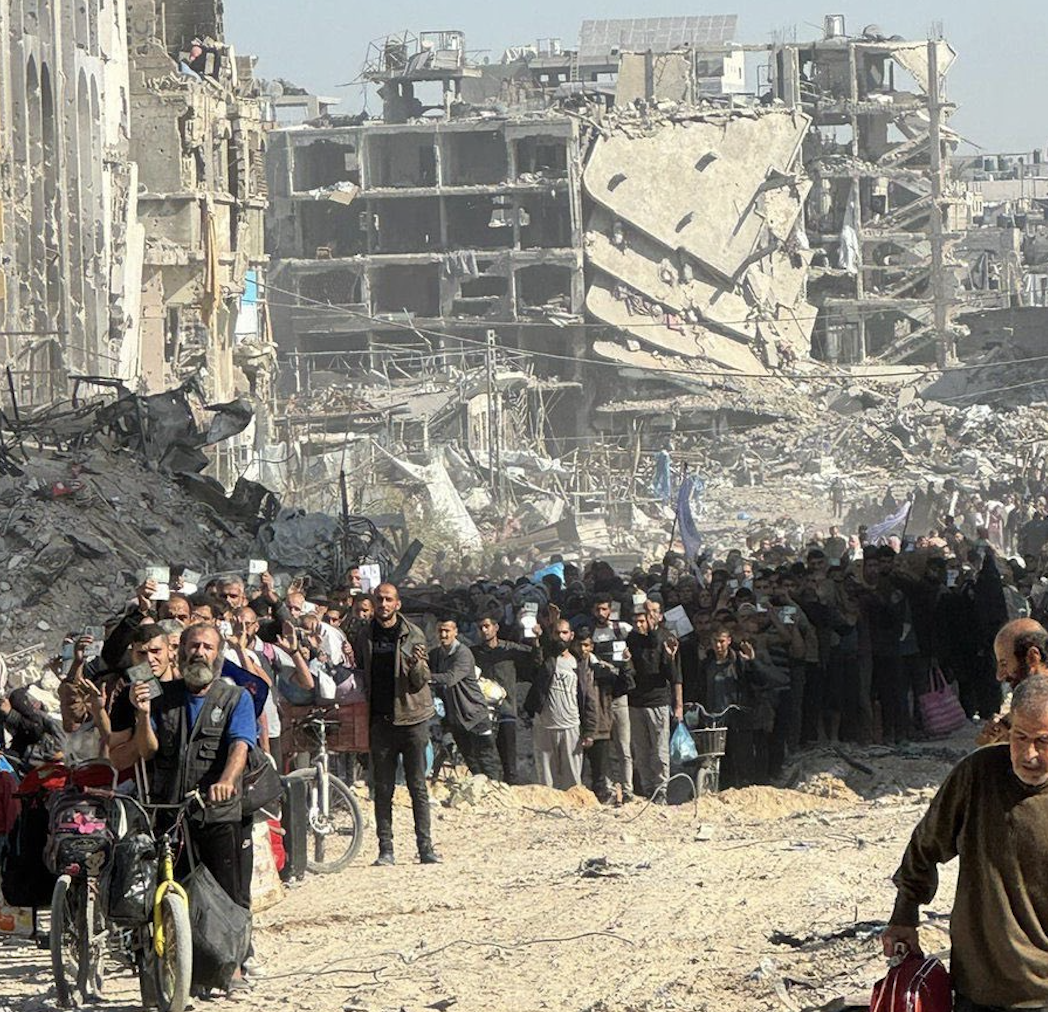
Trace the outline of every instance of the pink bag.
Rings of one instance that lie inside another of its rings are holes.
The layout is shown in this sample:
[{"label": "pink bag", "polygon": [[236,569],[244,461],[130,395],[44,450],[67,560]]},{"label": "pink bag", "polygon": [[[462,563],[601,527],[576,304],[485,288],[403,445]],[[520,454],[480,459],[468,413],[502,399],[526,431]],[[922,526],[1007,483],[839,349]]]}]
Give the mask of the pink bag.
[{"label": "pink bag", "polygon": [[961,728],[967,721],[967,716],[958,698],[954,687],[947,682],[940,669],[936,667],[932,669],[930,690],[918,697],[918,705],[924,730],[929,736],[945,736]]}]

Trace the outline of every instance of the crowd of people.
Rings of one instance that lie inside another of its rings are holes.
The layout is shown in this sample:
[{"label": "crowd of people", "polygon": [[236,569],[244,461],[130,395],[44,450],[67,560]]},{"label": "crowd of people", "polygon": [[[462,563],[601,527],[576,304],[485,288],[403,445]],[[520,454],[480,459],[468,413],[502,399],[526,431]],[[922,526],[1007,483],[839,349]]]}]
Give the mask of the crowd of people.
[{"label": "crowd of people", "polygon": [[[239,806],[241,777],[254,750],[265,751],[281,771],[298,759],[281,748],[289,707],[351,701],[368,709],[370,750],[364,761],[375,813],[380,865],[395,864],[392,801],[400,765],[412,798],[416,848],[422,864],[441,862],[432,840],[428,786],[435,724],[444,727],[468,771],[511,784],[532,781],[562,790],[585,784],[607,805],[626,805],[638,797],[665,804],[671,772],[670,738],[676,724],[699,728],[718,716],[727,731],[721,787],[774,782],[789,754],[822,741],[899,744],[922,734],[920,700],[940,673],[955,689],[967,715],[992,721],[1002,704],[999,629],[1010,620],[1045,617],[1038,557],[1004,559],[982,527],[967,531],[947,516],[924,536],[889,536],[877,545],[833,527],[797,546],[770,535],[716,555],[710,551],[690,559],[672,551],[652,567],[622,574],[600,559],[580,565],[559,556],[502,558],[482,577],[469,557],[437,560],[426,577],[365,588],[361,567],[354,566],[330,589],[306,577],[224,575],[198,588],[182,588],[177,568],[162,596],[155,581],[144,579],[121,614],[84,616],[105,632],[71,631],[52,665],[61,678],[58,714],[47,713],[28,689],[14,689],[0,703],[9,751],[22,758],[60,751],[69,762],[105,757],[131,781],[136,764],[145,763],[153,799],[175,803],[195,786],[210,802],[193,835],[200,857],[236,904],[250,905],[251,819]],[[265,705],[257,712],[247,688],[252,678],[268,686]]]}]

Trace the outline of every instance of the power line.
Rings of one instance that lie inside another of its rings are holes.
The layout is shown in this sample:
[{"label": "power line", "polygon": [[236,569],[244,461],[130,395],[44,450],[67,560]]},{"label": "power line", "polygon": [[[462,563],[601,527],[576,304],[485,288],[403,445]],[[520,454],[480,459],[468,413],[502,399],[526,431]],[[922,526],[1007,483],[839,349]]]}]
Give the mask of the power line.
[{"label": "power line", "polygon": [[[801,376],[781,374],[735,372],[727,370],[658,369],[641,366],[633,366],[604,359],[582,358],[529,349],[509,348],[501,345],[500,351],[510,355],[616,368],[634,368],[645,369],[655,375],[681,375],[689,377],[714,377],[724,379],[780,379],[800,382],[839,379],[855,382],[879,379],[897,380],[906,377],[940,376],[946,373],[973,371],[1048,361],[1048,355],[999,362],[957,365],[941,369],[933,366],[901,368],[885,373],[827,372]],[[335,306],[275,287],[266,282],[264,286],[280,294],[290,296],[319,309],[350,316],[387,327],[392,327],[444,340],[449,339],[473,346],[480,350],[485,349],[485,342],[468,338],[453,332],[432,330],[346,308]],[[520,326],[515,322],[478,320],[463,325],[488,328]],[[604,330],[622,329],[610,324],[582,324]],[[300,308],[299,304],[275,303],[286,308]],[[331,355],[352,353],[332,351]],[[371,354],[366,351],[359,351],[352,354]],[[547,329],[552,325],[540,325]]]}]

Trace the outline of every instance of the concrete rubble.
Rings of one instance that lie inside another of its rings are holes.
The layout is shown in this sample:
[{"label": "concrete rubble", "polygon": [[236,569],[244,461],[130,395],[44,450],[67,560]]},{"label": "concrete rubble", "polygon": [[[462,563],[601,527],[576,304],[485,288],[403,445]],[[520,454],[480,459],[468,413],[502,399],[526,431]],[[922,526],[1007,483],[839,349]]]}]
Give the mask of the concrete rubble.
[{"label": "concrete rubble", "polygon": [[[460,28],[398,32],[368,45],[362,75],[382,109],[354,113],[283,78],[264,83],[228,37],[218,0],[118,1],[111,18],[92,0],[63,32],[44,18],[21,31],[0,82],[11,116],[3,123],[5,253],[14,269],[2,297],[12,434],[23,416],[47,413],[51,446],[74,445],[82,418],[52,405],[102,396],[117,383],[153,402],[144,430],[125,399],[109,426],[140,433],[135,453],[181,474],[180,484],[223,523],[275,523],[270,549],[321,570],[337,561],[328,528],[345,514],[374,516],[391,559],[414,538],[475,551],[611,553],[632,561],[657,553],[672,521],[672,506],[655,473],[661,450],[701,471],[710,486],[740,489],[805,475],[804,494],[821,497],[838,474],[856,490],[884,481],[983,480],[1039,432],[1041,408],[1000,412],[1048,398],[1048,372],[1038,361],[1048,299],[1045,159],[959,155],[948,80],[958,56],[945,39],[907,40],[830,15],[814,40],[744,41],[735,15],[586,20],[574,45],[543,38],[477,63]],[[210,423],[149,445],[166,406],[185,424],[185,391],[218,409]],[[0,24],[19,24],[17,5],[0,3]]]}]

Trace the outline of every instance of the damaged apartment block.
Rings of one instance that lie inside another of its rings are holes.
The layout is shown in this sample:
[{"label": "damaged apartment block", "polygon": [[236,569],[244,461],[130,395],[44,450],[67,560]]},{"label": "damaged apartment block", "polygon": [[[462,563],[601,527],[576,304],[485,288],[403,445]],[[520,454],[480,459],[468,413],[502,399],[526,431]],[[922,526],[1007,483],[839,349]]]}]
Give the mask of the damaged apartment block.
[{"label": "damaged apartment block", "polygon": [[805,143],[804,159],[815,186],[808,206],[808,233],[817,254],[810,281],[810,295],[822,310],[816,344],[817,355],[831,362],[859,362],[871,355],[897,363],[936,349],[943,364],[954,353],[949,308],[960,292],[960,278],[967,269],[951,257],[951,246],[973,222],[961,188],[948,182],[948,153],[956,147],[957,137],[946,124],[955,107],[945,100],[945,79],[957,55],[942,39],[918,42],[885,37],[875,25],[868,26],[860,36],[846,36],[843,16],[827,16],[823,40],[805,45],[790,44],[774,47],[771,72],[774,97],[812,117],[816,128]]},{"label": "damaged apartment block", "polygon": [[[242,394],[255,394],[260,407],[269,399],[274,355],[268,351],[266,318],[257,296],[264,261],[265,172],[262,115],[250,58],[238,58],[222,37],[221,0],[91,0],[60,4],[13,0],[0,3],[5,50],[0,66],[3,160],[3,353],[12,373],[13,393],[23,406],[41,406],[69,396],[96,378],[118,378],[138,393],[156,393],[191,377],[201,382],[208,401],[230,401]],[[249,433],[229,453],[228,473],[251,446]]]},{"label": "damaged apartment block", "polygon": [[[435,61],[421,66],[408,56],[404,72],[373,70],[374,78],[383,81],[387,121],[363,126],[289,129],[272,134],[268,159],[271,200],[272,287],[293,297],[277,300],[294,307],[273,311],[281,342],[300,358],[342,351],[366,356],[384,342],[418,339],[406,324],[454,323],[456,332],[477,340],[489,324],[579,316],[584,300],[577,123],[567,116],[429,119],[402,122],[408,110],[419,111],[413,88],[419,82],[443,84],[448,107],[455,106],[465,68],[459,33],[438,33],[450,51],[434,50]],[[403,57],[399,40],[387,40],[387,64]]]},{"label": "damaged apartment block", "polygon": [[140,166],[139,216],[146,232],[143,300],[142,371],[154,389],[206,367],[213,397],[223,398],[232,394],[238,296],[243,296],[248,272],[258,270],[264,259],[264,210],[266,205],[261,108],[254,91],[250,60],[239,60],[230,47],[203,32],[221,25],[217,14],[205,18],[203,8],[220,11],[220,4],[192,4],[195,18],[176,5],[136,0],[132,44],[132,158]]},{"label": "damaged apartment block", "polygon": [[[239,58],[221,38],[221,4],[217,2],[158,3],[153,0],[134,0],[131,39],[131,155],[139,170],[138,214],[145,231],[142,295],[141,373],[149,390],[161,389],[195,374],[203,377],[208,398],[225,402],[239,394],[253,393],[260,408],[270,397],[269,358],[257,352],[266,343],[265,314],[258,308],[259,275],[264,262],[264,215],[266,204],[262,110],[252,72],[252,58]],[[229,461],[219,460],[219,477],[236,472],[251,444],[249,432],[239,450],[235,443],[226,451]]]},{"label": "damaged apartment block", "polygon": [[22,0],[0,2],[0,23],[5,50],[0,66],[3,219],[0,238],[4,265],[0,277],[0,305],[4,333],[0,341],[4,361],[11,367],[15,390],[22,403],[45,403],[67,392],[70,374],[125,374],[135,367],[138,323],[135,204],[137,185],[134,166],[128,162],[129,124],[128,58],[124,4],[95,0],[56,4]]}]

